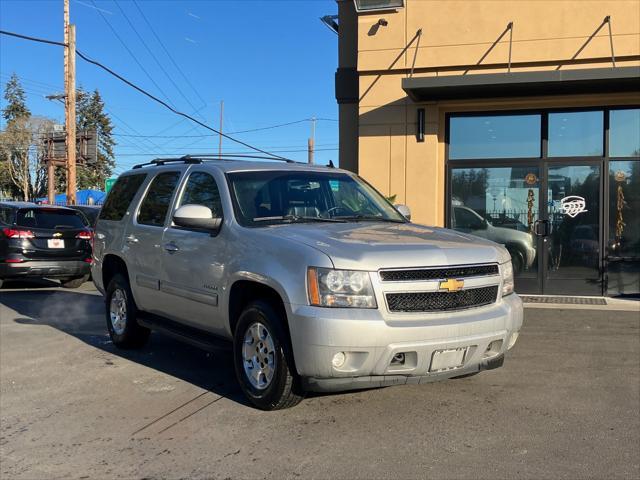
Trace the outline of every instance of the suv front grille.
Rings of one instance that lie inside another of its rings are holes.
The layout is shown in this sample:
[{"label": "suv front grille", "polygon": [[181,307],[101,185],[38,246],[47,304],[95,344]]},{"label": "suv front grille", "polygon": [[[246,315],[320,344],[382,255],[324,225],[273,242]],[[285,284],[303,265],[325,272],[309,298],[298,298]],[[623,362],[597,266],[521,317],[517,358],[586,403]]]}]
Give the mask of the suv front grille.
[{"label": "suv front grille", "polygon": [[386,298],[388,307],[391,312],[431,312],[460,310],[482,306],[494,303],[497,299],[498,289],[498,285],[471,289],[454,292],[417,292],[387,293]]},{"label": "suv front grille", "polygon": [[499,275],[498,264],[492,264],[490,265],[476,265],[453,267],[432,268],[400,270],[384,270],[380,271],[380,277],[382,281],[390,282],[407,281],[417,281],[434,280],[452,278],[465,278],[469,277]]}]

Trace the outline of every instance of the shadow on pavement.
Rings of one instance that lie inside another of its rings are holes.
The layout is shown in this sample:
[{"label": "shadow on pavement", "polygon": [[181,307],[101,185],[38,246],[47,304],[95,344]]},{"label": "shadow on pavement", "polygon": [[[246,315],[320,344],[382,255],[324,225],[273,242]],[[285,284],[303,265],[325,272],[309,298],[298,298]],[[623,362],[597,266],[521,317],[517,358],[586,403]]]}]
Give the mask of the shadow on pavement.
[{"label": "shadow on pavement", "polygon": [[3,282],[3,286],[0,291],[10,289],[25,289],[54,288],[60,287],[60,282],[48,279],[32,279],[8,279]]},{"label": "shadow on pavement", "polygon": [[231,353],[211,354],[154,332],[151,336],[148,344],[141,350],[123,350],[114,346],[108,335],[105,323],[104,297],[71,290],[26,290],[24,291],[2,291],[1,303],[19,313],[13,321],[25,325],[47,325],[79,339],[90,346],[175,377],[244,405],[249,405],[236,382]]}]

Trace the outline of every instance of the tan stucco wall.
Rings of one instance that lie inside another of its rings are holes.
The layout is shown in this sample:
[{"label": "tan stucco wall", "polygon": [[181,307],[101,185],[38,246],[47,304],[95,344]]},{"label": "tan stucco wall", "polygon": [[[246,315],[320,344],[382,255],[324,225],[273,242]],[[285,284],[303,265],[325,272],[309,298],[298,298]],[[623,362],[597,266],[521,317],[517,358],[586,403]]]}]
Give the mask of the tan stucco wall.
[{"label": "tan stucco wall", "polygon": [[[574,61],[569,60],[602,22],[605,15],[610,15],[617,66],[640,65],[640,0],[616,1],[565,0],[457,1],[405,0],[406,6],[399,10],[358,15],[357,66],[359,75],[358,172],[386,195],[397,195],[397,202],[409,204],[416,222],[444,225],[445,168],[444,117],[446,112],[453,111],[628,104],[640,104],[640,95],[636,94],[510,99],[417,104],[410,100],[401,88],[401,79],[408,76],[415,56],[415,76],[460,74],[476,64],[507,26],[513,20],[512,71],[553,70],[562,62],[562,69],[611,66],[608,27],[604,26]],[[506,72],[509,33],[483,61],[481,67],[472,68],[467,74]],[[426,108],[426,134],[424,143],[417,143],[415,136],[416,108]],[[416,51],[416,40],[406,49],[419,28],[423,33]],[[373,27],[382,18],[388,22],[387,26]]]}]

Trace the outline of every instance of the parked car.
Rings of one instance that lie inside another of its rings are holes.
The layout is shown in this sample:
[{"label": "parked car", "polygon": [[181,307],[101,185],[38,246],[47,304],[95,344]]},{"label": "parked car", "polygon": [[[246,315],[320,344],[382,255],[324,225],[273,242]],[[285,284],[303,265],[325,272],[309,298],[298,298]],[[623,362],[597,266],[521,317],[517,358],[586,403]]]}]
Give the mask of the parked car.
[{"label": "parked car", "polygon": [[20,278],[58,278],[64,288],[77,288],[88,279],[90,269],[92,232],[86,225],[82,215],[77,211],[64,207],[42,206],[24,202],[1,202],[0,207],[0,287],[4,280]]},{"label": "parked car", "polygon": [[513,291],[513,272],[508,251],[498,244],[450,230],[411,223],[408,207],[395,207],[361,178],[344,170],[290,163],[202,160],[190,157],[177,161],[155,161],[122,174],[109,193],[97,224],[92,267],[94,285],[105,295],[107,328],[115,346],[132,349],[143,346],[153,328],[204,348],[232,348],[236,375],[244,394],[257,407],[268,410],[294,406],[306,391],[334,391],[433,381],[472,374],[501,366],[507,350],[514,346],[523,320],[522,302]]},{"label": "parked car", "polygon": [[471,208],[460,205],[452,205],[452,228],[458,231],[470,234],[487,239],[505,246],[511,255],[514,271],[519,272],[528,269],[533,265],[536,258],[536,250],[533,236],[530,232],[517,229],[500,226],[494,226],[491,222],[484,218]]},{"label": "parked car", "polygon": [[93,205],[75,205],[67,207],[81,212],[87,221],[87,225],[93,229],[95,227],[101,207]]}]

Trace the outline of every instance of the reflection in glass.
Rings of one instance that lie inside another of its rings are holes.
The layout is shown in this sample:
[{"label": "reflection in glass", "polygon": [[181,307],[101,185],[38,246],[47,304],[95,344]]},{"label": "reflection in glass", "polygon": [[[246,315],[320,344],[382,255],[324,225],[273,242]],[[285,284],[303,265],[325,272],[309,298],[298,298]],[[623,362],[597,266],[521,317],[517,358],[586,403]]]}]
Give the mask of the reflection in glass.
[{"label": "reflection in glass", "polygon": [[630,294],[640,294],[640,161],[610,161],[609,166],[609,200],[608,291],[609,295]]},{"label": "reflection in glass", "polygon": [[510,158],[535,158],[540,157],[541,133],[541,116],[536,114],[528,115],[465,116],[450,118],[449,145],[449,159]]},{"label": "reflection in glass", "polygon": [[609,143],[609,157],[640,157],[640,109],[623,109],[619,110],[610,110]]},{"label": "reflection in glass", "polygon": [[603,156],[604,115],[603,111],[582,111],[580,112],[549,113],[548,148],[548,157],[587,156]]},{"label": "reflection in glass", "polygon": [[517,168],[481,168],[453,169],[451,182],[451,213],[450,224],[453,229],[491,240],[504,245],[509,250],[517,277],[536,277],[536,247],[532,231],[534,222],[538,220],[539,176],[537,167],[519,167]]},{"label": "reflection in glass", "polygon": [[580,278],[594,283],[599,281],[599,267],[600,241],[599,215],[600,169],[596,166],[578,165],[580,166],[551,166],[548,171],[548,213],[550,225],[548,274],[549,278]]}]

